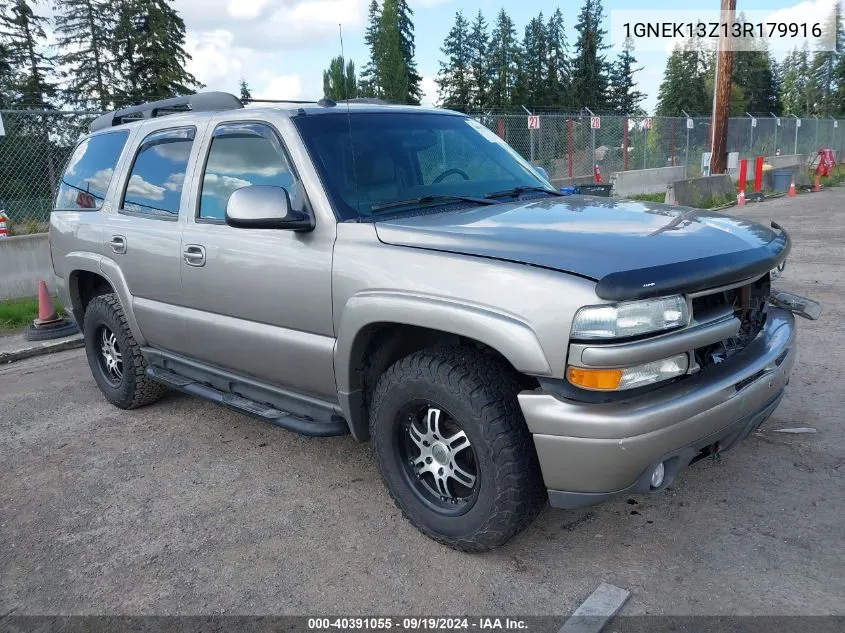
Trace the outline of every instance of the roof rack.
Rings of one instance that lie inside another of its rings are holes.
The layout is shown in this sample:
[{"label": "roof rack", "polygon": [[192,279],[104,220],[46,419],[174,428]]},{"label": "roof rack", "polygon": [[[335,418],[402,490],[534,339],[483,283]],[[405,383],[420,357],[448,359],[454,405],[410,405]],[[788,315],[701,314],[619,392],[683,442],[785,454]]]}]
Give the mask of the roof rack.
[{"label": "roof rack", "polygon": [[243,104],[240,99],[231,94],[223,92],[204,92],[191,95],[177,97],[128,107],[100,116],[91,123],[90,131],[94,132],[133,121],[154,118],[184,112],[209,112],[243,108]]}]

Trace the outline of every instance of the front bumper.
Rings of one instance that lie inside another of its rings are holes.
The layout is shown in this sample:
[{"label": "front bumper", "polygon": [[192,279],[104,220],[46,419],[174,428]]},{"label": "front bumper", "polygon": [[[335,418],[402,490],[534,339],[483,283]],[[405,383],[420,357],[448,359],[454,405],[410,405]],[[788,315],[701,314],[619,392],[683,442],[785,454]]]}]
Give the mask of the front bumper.
[{"label": "front bumper", "polygon": [[772,308],[762,332],[745,349],[723,364],[711,367],[700,374],[634,398],[605,404],[580,403],[541,391],[527,391],[519,394],[519,403],[532,434],[552,506],[570,508],[588,506],[622,494],[655,491],[650,485],[650,473],[662,461],[666,470],[661,489],[670,485],[679,472],[698,457],[714,451],[724,451],[758,427],[775,409],[783,395],[797,353],[795,320],[792,314],[784,309]]}]

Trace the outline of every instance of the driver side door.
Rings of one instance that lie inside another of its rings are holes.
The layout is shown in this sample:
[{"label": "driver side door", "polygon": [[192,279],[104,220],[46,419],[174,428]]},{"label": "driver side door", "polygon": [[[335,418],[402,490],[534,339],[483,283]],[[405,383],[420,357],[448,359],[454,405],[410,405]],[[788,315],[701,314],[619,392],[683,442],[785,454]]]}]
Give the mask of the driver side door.
[{"label": "driver side door", "polygon": [[196,205],[182,235],[181,276],[186,307],[183,311],[186,335],[182,352],[192,358],[281,387],[336,401],[333,361],[334,339],[331,298],[331,268],[335,226],[327,222],[318,223],[313,231],[303,232],[275,229],[235,228],[225,224],[225,211],[229,196],[238,188],[254,185],[282,186],[288,191],[293,209],[311,212],[306,192],[277,130],[267,122],[246,121],[219,123],[202,149],[201,171],[194,180]]}]

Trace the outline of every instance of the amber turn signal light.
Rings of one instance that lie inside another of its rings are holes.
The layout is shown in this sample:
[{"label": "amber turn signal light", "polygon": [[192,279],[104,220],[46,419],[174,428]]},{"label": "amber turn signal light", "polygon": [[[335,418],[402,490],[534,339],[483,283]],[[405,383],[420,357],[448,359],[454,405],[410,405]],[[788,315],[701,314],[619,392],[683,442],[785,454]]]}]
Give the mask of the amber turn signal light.
[{"label": "amber turn signal light", "polygon": [[623,369],[591,369],[575,367],[568,367],[568,381],[574,385],[584,388],[596,390],[614,390],[618,389],[622,378]]}]

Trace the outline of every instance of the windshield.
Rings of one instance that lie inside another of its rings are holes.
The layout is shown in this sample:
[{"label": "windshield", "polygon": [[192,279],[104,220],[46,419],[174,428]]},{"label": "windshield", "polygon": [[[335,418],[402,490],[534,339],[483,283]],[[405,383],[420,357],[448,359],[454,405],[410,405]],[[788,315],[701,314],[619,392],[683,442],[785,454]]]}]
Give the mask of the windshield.
[{"label": "windshield", "polygon": [[[339,107],[337,113],[299,116],[294,121],[319,172],[328,194],[342,220],[406,211],[410,208],[429,207],[436,209],[444,205],[473,204],[468,201],[448,200],[442,196],[483,198],[487,194],[522,187],[552,188],[517,153],[483,125],[467,117],[430,113],[386,112],[347,112]],[[409,204],[395,206],[390,203],[403,201]],[[415,205],[417,198],[431,197]]]}]

